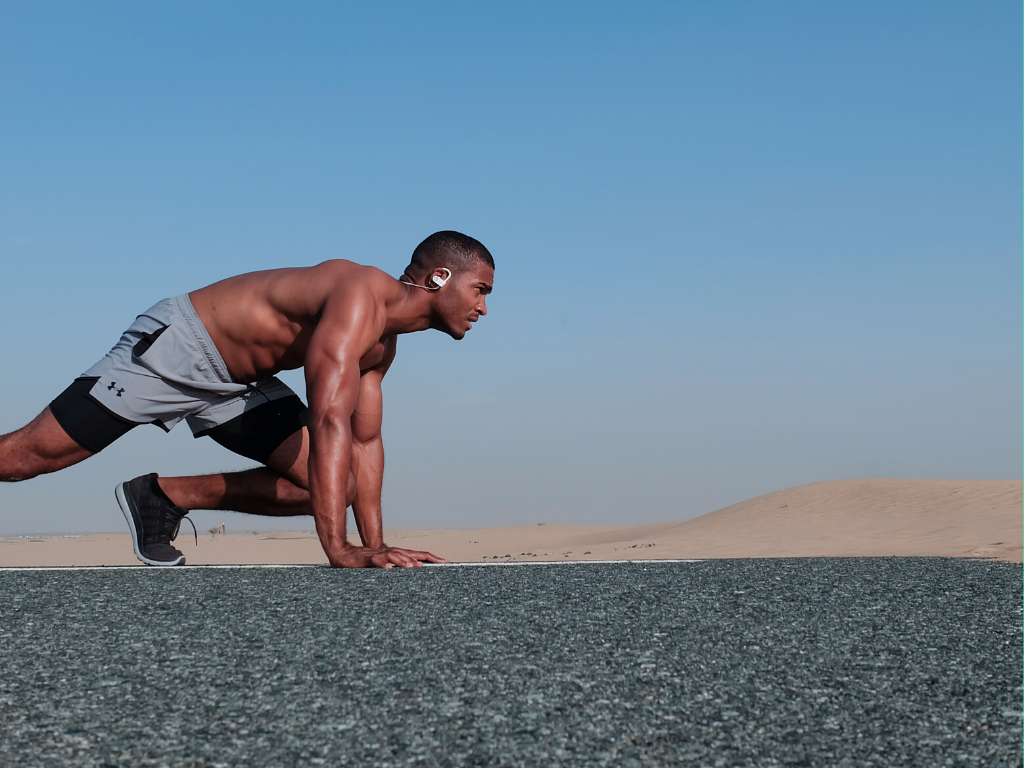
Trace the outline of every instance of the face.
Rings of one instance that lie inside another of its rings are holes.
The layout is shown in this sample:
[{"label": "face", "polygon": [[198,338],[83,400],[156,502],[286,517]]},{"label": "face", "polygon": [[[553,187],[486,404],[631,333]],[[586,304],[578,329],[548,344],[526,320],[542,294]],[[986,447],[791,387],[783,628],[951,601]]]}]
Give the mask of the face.
[{"label": "face", "polygon": [[493,269],[478,260],[472,268],[460,268],[453,274],[452,278],[438,293],[437,329],[447,333],[455,339],[462,339],[480,317],[487,314],[486,297],[491,293],[494,275]]}]

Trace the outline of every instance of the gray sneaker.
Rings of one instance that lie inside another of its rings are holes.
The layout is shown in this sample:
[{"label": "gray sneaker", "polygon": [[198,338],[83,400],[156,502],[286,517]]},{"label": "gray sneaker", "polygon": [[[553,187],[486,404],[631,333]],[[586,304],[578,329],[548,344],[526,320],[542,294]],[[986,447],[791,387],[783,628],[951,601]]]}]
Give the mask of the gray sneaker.
[{"label": "gray sneaker", "polygon": [[169,543],[176,538],[182,519],[186,519],[187,510],[173,504],[159,486],[156,473],[150,473],[119,484],[115,489],[115,496],[131,532],[134,551],[140,561],[149,565],[160,566],[185,565],[185,556]]}]

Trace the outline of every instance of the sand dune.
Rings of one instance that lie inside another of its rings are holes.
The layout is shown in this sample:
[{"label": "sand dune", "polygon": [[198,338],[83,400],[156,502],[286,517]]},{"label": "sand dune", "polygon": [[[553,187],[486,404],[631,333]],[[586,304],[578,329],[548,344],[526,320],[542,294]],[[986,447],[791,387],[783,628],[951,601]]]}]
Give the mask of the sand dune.
[{"label": "sand dune", "polygon": [[[1015,562],[1022,561],[1022,481],[869,479],[820,482],[770,493],[686,521],[622,527],[553,525],[461,530],[392,530],[385,536],[392,545],[431,551],[456,562],[557,560],[854,556],[919,556],[984,557]],[[182,536],[177,543],[191,564],[326,563],[316,536],[297,532],[265,535],[200,536],[199,545]],[[0,566],[67,565],[137,565],[128,535],[102,534],[69,539],[0,540]]]},{"label": "sand dune", "polygon": [[1022,550],[1022,483],[1018,481],[977,481],[877,479],[821,482],[787,489],[745,501],[688,521],[664,527],[655,534],[659,546],[665,545],[691,556],[704,557],[923,556],[991,557],[1020,563]]}]

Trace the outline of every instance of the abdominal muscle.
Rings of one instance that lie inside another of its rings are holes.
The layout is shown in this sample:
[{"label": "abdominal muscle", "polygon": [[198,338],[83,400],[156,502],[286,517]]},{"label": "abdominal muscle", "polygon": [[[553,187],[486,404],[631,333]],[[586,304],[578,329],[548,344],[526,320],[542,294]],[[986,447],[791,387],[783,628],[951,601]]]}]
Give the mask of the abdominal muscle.
[{"label": "abdominal muscle", "polygon": [[[227,279],[190,293],[191,301],[235,381],[247,383],[282,370],[298,368],[304,364],[307,347],[327,296],[337,280],[352,277],[359,267],[351,262],[337,261],[306,268],[290,268],[249,273]],[[384,345],[379,343],[360,360],[361,369],[379,363],[383,356]]]}]

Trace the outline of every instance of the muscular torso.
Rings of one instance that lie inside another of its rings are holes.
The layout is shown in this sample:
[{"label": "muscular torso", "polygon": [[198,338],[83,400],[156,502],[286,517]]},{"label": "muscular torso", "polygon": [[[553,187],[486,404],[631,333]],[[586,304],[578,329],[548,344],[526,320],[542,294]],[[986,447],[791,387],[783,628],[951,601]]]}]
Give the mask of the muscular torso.
[{"label": "muscular torso", "polygon": [[[339,286],[349,288],[359,282],[383,307],[397,289],[397,281],[374,268],[339,260],[326,262],[312,267],[279,269],[249,273],[226,279],[190,293],[190,299],[235,380],[243,383],[252,382],[266,375],[303,366],[310,340],[330,296],[338,292]],[[360,369],[364,371],[379,366],[388,354],[394,352],[395,335],[384,334],[360,357]]]}]

